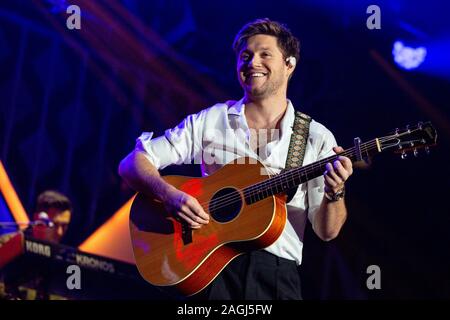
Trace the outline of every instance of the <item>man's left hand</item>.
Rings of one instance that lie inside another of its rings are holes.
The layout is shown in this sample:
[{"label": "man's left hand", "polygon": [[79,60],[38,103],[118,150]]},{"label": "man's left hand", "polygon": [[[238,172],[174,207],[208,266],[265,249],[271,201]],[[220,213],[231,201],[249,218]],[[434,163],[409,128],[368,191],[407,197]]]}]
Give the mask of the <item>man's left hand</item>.
[{"label": "man's left hand", "polygon": [[[340,191],[344,188],[344,184],[347,179],[352,175],[353,171],[352,161],[347,157],[343,156],[339,156],[333,163],[326,163],[326,171],[324,172],[325,186],[325,192],[329,194],[334,194]],[[333,148],[333,150],[337,155],[345,150],[342,147],[338,146]]]}]

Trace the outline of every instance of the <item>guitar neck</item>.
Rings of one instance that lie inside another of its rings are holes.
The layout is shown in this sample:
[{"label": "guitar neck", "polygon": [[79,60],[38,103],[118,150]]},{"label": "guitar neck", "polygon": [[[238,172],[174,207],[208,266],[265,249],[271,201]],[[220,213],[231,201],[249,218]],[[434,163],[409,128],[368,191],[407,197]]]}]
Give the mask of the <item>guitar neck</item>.
[{"label": "guitar neck", "polygon": [[250,186],[244,189],[244,193],[245,199],[248,204],[254,203],[270,196],[285,192],[288,190],[298,186],[323,174],[326,169],[326,164],[331,163],[336,160],[339,155],[344,156],[349,158],[353,163],[362,157],[369,157],[376,153],[381,152],[378,139],[373,139],[373,140],[360,144],[359,148],[353,147],[344,151],[338,155],[334,155],[302,167],[291,169],[284,172],[259,183]]}]

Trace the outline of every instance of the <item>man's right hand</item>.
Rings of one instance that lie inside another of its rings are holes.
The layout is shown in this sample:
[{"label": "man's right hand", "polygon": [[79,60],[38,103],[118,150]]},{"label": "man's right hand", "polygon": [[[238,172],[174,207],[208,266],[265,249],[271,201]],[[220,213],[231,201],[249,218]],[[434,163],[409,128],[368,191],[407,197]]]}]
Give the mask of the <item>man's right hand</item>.
[{"label": "man's right hand", "polygon": [[186,193],[172,186],[170,186],[161,199],[167,211],[171,213],[177,220],[185,222],[189,224],[191,228],[196,229],[200,228],[203,225],[209,223],[209,216],[204,210],[197,200],[197,199]]},{"label": "man's right hand", "polygon": [[182,191],[177,189],[162,179],[156,167],[148,160],[143,152],[139,151],[134,151],[121,161],[119,168],[119,173],[125,180],[129,184],[131,188],[135,190],[156,198],[162,201],[167,211],[172,214],[175,219],[185,222],[193,228],[197,229],[209,222],[209,215],[204,210],[195,198]]}]

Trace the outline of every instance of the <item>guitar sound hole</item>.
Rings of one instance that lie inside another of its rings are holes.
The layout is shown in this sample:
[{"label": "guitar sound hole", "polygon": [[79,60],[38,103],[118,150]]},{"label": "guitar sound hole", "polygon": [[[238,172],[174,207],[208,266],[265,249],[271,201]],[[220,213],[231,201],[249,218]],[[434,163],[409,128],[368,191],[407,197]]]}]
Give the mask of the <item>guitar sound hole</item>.
[{"label": "guitar sound hole", "polygon": [[241,209],[242,205],[242,201],[239,193],[236,189],[232,188],[225,188],[218,191],[211,199],[209,207],[209,211],[213,218],[217,221],[222,223],[227,222],[235,218],[239,213]]}]

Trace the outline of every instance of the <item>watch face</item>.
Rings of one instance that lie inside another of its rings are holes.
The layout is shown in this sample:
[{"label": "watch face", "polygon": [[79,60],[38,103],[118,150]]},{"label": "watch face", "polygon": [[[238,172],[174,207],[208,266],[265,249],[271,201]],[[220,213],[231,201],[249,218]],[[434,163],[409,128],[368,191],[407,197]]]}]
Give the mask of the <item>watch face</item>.
[{"label": "watch face", "polygon": [[337,201],[343,199],[345,195],[345,189],[342,189],[331,195],[327,193],[325,193],[325,196],[328,200],[333,201]]},{"label": "watch face", "polygon": [[343,198],[344,196],[344,192],[340,191],[342,192],[336,193],[334,198],[337,200],[339,200]]}]

